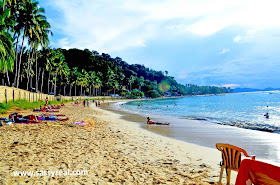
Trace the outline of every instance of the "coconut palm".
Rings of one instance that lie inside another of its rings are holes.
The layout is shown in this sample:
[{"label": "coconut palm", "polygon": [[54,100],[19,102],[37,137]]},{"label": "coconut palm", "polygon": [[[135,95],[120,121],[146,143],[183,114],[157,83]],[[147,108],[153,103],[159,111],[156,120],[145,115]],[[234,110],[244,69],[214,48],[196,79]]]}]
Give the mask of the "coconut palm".
[{"label": "coconut palm", "polygon": [[[15,27],[15,31],[16,29],[18,33],[23,32],[22,42],[21,44],[22,46],[26,37],[29,38],[30,41],[35,42],[33,46],[33,47],[36,46],[36,40],[40,40],[40,35],[43,31],[39,25],[40,21],[44,20],[47,18],[42,14],[45,13],[45,12],[43,8],[38,6],[38,2],[34,0],[24,0],[26,1],[22,1],[22,3],[19,9],[18,17],[16,26]],[[21,67],[22,57],[22,50],[21,50],[19,59],[17,75],[17,81],[16,83],[18,88],[19,82],[19,76]],[[38,37],[37,38],[37,39],[34,38]]]},{"label": "coconut palm", "polygon": [[6,8],[5,7],[5,1],[1,1],[0,4],[1,8],[0,13],[0,71],[4,73],[6,72],[6,74],[9,87],[10,85],[8,71],[13,71],[14,59],[13,40],[10,33],[9,32],[10,28],[12,27],[14,23],[12,19],[9,19],[10,15],[10,9]]},{"label": "coconut palm", "polygon": [[56,95],[56,86],[57,78],[58,76],[62,76],[65,72],[64,69],[67,64],[65,63],[64,62],[65,58],[62,52],[63,51],[57,50],[53,50],[53,56],[51,61],[52,69],[55,69],[52,71],[54,75],[54,95]]},{"label": "coconut palm", "polygon": [[144,86],[145,82],[144,84],[145,80],[143,76],[140,76],[139,81],[139,90],[141,91],[142,86]]},{"label": "coconut palm", "polygon": [[131,75],[129,79],[128,80],[128,81],[130,85],[130,90],[131,92],[131,87],[134,82],[136,78],[135,76]]}]

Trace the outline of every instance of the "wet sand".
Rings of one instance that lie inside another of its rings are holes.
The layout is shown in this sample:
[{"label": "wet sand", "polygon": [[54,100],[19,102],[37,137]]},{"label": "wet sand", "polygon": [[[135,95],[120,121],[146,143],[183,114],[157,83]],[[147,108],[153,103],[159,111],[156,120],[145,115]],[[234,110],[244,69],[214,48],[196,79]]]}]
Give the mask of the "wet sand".
[{"label": "wet sand", "polygon": [[[92,103],[91,108],[78,107],[68,103],[65,107],[60,110],[60,114],[66,114],[70,119],[65,122],[52,122],[36,124],[19,124],[7,125],[0,127],[0,138],[1,142],[0,147],[1,152],[0,157],[0,180],[1,184],[114,184],[213,184],[218,180],[219,170],[220,153],[216,150],[179,141],[155,134],[140,128],[138,124],[120,119],[120,115],[97,108]],[[13,171],[64,170],[68,169],[73,170],[88,170],[90,174],[81,176],[48,176],[34,177],[23,176],[17,177],[12,175]],[[89,130],[82,126],[73,124],[74,121],[82,121],[89,118],[93,119],[95,123],[95,129]],[[30,111],[25,111],[24,115],[33,113]]]}]

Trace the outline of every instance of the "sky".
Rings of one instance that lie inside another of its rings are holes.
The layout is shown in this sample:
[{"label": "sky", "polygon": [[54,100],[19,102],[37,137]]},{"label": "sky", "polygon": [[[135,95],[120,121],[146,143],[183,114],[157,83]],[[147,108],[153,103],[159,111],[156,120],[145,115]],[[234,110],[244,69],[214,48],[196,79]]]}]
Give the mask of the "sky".
[{"label": "sky", "polygon": [[130,64],[142,64],[151,69],[164,71],[168,70],[168,75],[174,77],[181,84],[211,85],[235,88],[264,88],[269,87],[280,88],[280,18],[280,0],[147,0],[39,0],[39,5],[46,10],[47,19],[51,25],[51,29],[54,35],[50,39],[51,47],[68,49],[72,48],[87,49],[109,54],[114,58],[119,57]]}]

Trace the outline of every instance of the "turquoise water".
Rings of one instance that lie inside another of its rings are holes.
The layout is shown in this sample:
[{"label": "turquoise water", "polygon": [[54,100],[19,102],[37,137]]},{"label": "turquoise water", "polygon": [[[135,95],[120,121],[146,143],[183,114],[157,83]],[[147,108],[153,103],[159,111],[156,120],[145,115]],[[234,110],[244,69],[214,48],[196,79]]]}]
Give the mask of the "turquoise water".
[{"label": "turquoise water", "polygon": [[[235,126],[241,128],[265,131],[269,132],[280,133],[280,91],[272,91],[270,92],[263,92],[241,93],[207,96],[199,96],[179,98],[162,99],[137,101],[128,102],[122,106],[123,108],[129,111],[147,115],[153,115],[159,117],[163,116],[174,117],[181,119],[208,120],[206,121],[219,124]],[[270,116],[268,120],[263,115],[268,112]]]}]

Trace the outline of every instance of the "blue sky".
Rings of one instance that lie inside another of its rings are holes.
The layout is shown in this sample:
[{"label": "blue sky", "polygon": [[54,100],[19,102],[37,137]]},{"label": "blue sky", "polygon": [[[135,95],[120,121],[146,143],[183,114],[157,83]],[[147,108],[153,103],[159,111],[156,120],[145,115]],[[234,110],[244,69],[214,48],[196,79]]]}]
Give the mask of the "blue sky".
[{"label": "blue sky", "polygon": [[130,64],[143,64],[147,67],[157,70],[168,71],[170,76],[174,76],[177,81],[183,84],[190,83],[198,85],[214,85],[234,88],[239,87],[259,88],[274,87],[280,87],[280,21],[279,0],[236,0],[232,1],[228,0],[39,0],[39,4],[45,8],[47,18],[51,25],[54,35],[51,39],[51,47],[68,49],[73,48],[95,50],[101,53],[107,53],[114,57],[118,56]]}]

